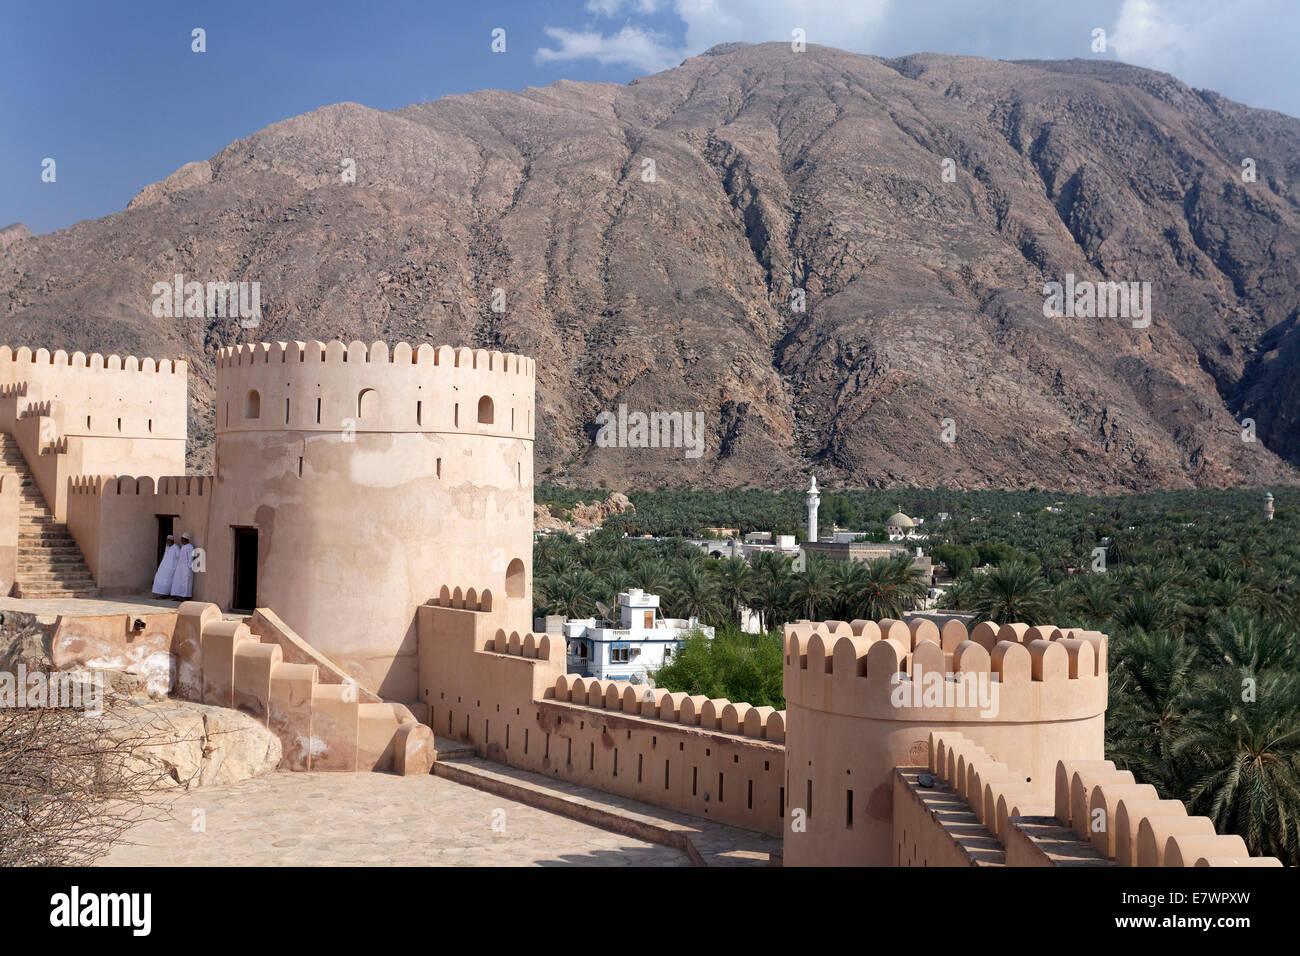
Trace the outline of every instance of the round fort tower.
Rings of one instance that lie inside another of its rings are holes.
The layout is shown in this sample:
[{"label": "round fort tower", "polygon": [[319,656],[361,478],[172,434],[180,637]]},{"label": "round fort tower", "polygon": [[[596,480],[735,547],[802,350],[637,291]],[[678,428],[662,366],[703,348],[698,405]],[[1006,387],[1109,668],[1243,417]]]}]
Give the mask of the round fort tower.
[{"label": "round fort tower", "polygon": [[533,521],[534,362],[523,356],[462,348],[333,342],[262,343],[221,350],[216,364],[216,442],[212,498],[204,547],[207,569],[196,577],[196,597],[234,608],[267,607],[370,690],[396,700],[416,700],[416,607],[437,596],[442,585],[491,592],[492,610],[506,630],[530,630]]},{"label": "round fort tower", "polygon": [[783,683],[786,700],[786,768],[784,861],[786,865],[907,865],[897,857],[893,828],[895,767],[928,767],[930,734],[961,735],[986,750],[1027,793],[1053,793],[1056,761],[1104,759],[1104,719],[1107,696],[1106,636],[1097,632],[981,623],[969,633],[960,621],[948,621],[941,632],[934,623],[919,618],[908,625],[900,621],[798,622],[785,626]]}]

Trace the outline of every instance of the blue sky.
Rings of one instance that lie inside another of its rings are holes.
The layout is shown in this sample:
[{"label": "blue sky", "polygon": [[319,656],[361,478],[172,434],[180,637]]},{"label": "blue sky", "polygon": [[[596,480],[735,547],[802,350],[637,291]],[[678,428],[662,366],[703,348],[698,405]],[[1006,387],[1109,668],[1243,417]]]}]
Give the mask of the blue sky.
[{"label": "blue sky", "polygon": [[[549,2],[370,2],[337,0],[188,3],[181,0],[0,1],[0,225],[20,220],[39,233],[120,210],[140,189],[191,161],[208,158],[233,141],[280,120],[341,100],[386,109],[484,88],[519,89],[567,79],[621,82],[668,67],[721,41],[790,41],[792,29],[803,28],[809,41],[887,57],[926,50],[1006,59],[1104,57],[1158,69],[1253,106],[1300,115],[1300,73],[1293,60],[1300,33],[1300,4],[1292,0],[688,0],[553,0]],[[206,32],[206,53],[192,52],[192,29]],[[492,52],[492,30],[505,29],[506,52]],[[55,159],[56,181],[41,182],[42,162]],[[1092,51],[1095,28],[1106,30],[1107,51]]]}]

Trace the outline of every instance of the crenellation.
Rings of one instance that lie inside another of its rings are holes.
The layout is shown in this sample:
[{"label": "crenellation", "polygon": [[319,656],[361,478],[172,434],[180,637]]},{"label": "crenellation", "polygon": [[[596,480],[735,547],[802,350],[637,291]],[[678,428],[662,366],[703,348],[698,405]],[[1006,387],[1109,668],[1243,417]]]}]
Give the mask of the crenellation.
[{"label": "crenellation", "polygon": [[24,375],[23,366],[31,366],[33,374],[42,367],[80,369],[91,371],[181,374],[187,374],[187,363],[182,360],[155,359],[151,357],[123,356],[113,354],[106,357],[99,353],[93,353],[88,357],[84,352],[76,351],[70,355],[66,350],[59,349],[52,353],[46,347],[40,347],[34,352],[27,346],[18,347],[0,346],[0,378],[11,380]]}]

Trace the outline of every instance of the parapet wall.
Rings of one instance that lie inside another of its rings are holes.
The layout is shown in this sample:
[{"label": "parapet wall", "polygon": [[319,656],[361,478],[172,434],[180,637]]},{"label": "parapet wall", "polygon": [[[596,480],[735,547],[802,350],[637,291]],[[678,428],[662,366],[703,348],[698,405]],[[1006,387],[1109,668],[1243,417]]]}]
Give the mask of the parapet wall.
[{"label": "parapet wall", "polygon": [[57,521],[66,519],[67,480],[83,475],[112,474],[125,471],[154,476],[184,470],[187,433],[187,363],[92,354],[56,351],[0,348],[0,430],[13,435]]},{"label": "parapet wall", "polygon": [[502,352],[398,343],[391,351],[385,343],[352,343],[311,341],[240,346],[221,350],[217,358],[217,432],[246,431],[454,432],[533,439],[534,362],[526,357]]},{"label": "parapet wall", "polygon": [[785,860],[792,865],[820,863],[889,865],[896,855],[891,826],[895,768],[925,765],[931,731],[963,732],[1027,781],[1050,779],[1058,759],[1102,759],[1107,691],[1106,640],[1103,634],[1046,627],[980,624],[969,632],[960,621],[949,621],[941,631],[934,623],[920,618],[908,624],[899,621],[799,622],[785,626],[784,682],[787,705],[788,808],[802,828],[786,831]]},{"label": "parapet wall", "polygon": [[[1210,818],[1189,816],[1182,801],[1159,799],[1154,786],[1138,783],[1131,772],[1119,769],[1109,760],[1057,760],[1052,778],[1030,782],[962,733],[947,731],[930,735],[928,769],[936,781],[946,785],[962,800],[987,833],[1005,849],[1005,866],[1046,866],[1111,865],[1153,867],[1282,866],[1274,857],[1251,857],[1241,836],[1217,834]],[[935,865],[952,857],[953,835],[917,832],[921,826],[933,831],[939,824],[913,815],[906,820],[913,832],[904,834],[900,817],[894,823],[897,852],[927,847],[934,858],[918,860],[911,865]]]},{"label": "parapet wall", "polygon": [[498,626],[490,602],[472,590],[453,594],[450,605],[420,608],[420,689],[430,707],[432,725],[438,734],[473,744],[480,754],[493,760],[656,805],[771,834],[780,834],[784,792],[784,713],[769,708],[689,696],[622,682],[596,680],[562,673],[566,652],[561,637],[511,631]]},{"label": "parapet wall", "polygon": [[[876,719],[961,721],[974,719],[1004,722],[1064,720],[1093,716],[1106,708],[1106,637],[1100,633],[1016,624],[978,624],[970,633],[960,621],[949,621],[941,631],[929,620],[912,621],[796,622],[785,627],[784,685],[787,702],[814,710]],[[962,695],[942,687],[953,703],[927,698],[926,674],[961,676]],[[996,691],[996,714],[984,713],[990,708],[978,698],[980,680]]]},{"label": "parapet wall", "polygon": [[186,362],[127,356],[75,353],[20,347],[16,350],[0,345],[0,397],[19,399],[16,412],[0,412],[0,430],[13,431],[8,415],[21,414],[26,404],[36,405],[40,414],[55,417],[60,437],[186,441],[187,429],[187,366]]}]

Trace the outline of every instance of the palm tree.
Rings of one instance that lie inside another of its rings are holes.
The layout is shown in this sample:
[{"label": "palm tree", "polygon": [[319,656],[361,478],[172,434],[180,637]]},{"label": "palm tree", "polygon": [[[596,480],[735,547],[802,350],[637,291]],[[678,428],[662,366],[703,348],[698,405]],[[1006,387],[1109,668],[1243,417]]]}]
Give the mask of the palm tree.
[{"label": "palm tree", "polygon": [[1259,679],[1253,699],[1243,701],[1242,681],[1216,678],[1247,674],[1232,669],[1200,683],[1200,692],[1190,704],[1187,721],[1173,748],[1175,755],[1186,758],[1191,765],[1188,804],[1211,818],[1217,830],[1239,834],[1253,855],[1273,855],[1293,866],[1300,862],[1300,682],[1294,675],[1275,671]]},{"label": "palm tree", "polygon": [[754,576],[748,562],[742,557],[734,556],[721,560],[717,565],[715,571],[719,585],[719,596],[729,611],[730,619],[739,622],[740,608],[750,603]]},{"label": "palm tree", "polygon": [[598,595],[605,604],[613,609],[617,603],[617,597],[620,592],[627,591],[635,587],[631,574],[615,564],[598,577]]},{"label": "palm tree", "polygon": [[819,557],[813,557],[808,562],[803,572],[795,575],[792,584],[792,595],[799,603],[801,612],[805,611],[808,620],[818,620],[818,606],[824,610],[833,599],[835,582],[827,566],[827,562]]},{"label": "palm tree", "polygon": [[702,622],[717,620],[724,612],[724,605],[719,595],[717,583],[712,574],[696,563],[686,563],[677,568],[675,577],[669,588],[669,594],[673,606],[681,616],[696,618]]},{"label": "palm tree", "polygon": [[872,620],[899,618],[927,593],[923,572],[915,568],[911,554],[904,552],[885,558],[872,559],[866,562],[854,604],[855,616]]},{"label": "palm tree", "polygon": [[1005,562],[992,570],[980,581],[978,597],[972,602],[971,609],[975,613],[974,623],[985,621],[1005,623],[1018,622],[1032,625],[1045,623],[1051,607],[1052,595],[1050,588],[1033,567],[1018,561]]},{"label": "palm tree", "polygon": [[1183,793],[1182,776],[1173,759],[1172,748],[1186,714],[1186,705],[1191,676],[1196,664],[1196,652],[1180,636],[1161,631],[1149,632],[1138,630],[1114,638],[1109,653],[1110,704],[1106,716],[1109,741],[1106,750],[1120,766],[1137,771],[1137,778],[1154,785],[1166,795]]},{"label": "palm tree", "polygon": [[546,602],[551,613],[564,615],[568,619],[584,618],[594,610],[594,595],[598,592],[599,584],[594,575],[584,569],[578,569],[547,580],[545,586]]},{"label": "palm tree", "polygon": [[646,592],[656,594],[661,593],[671,581],[673,573],[671,566],[661,558],[643,560],[632,572],[631,576],[637,587]]},{"label": "palm tree", "polygon": [[766,631],[776,627],[781,619],[789,618],[788,610],[790,590],[790,560],[775,552],[760,552],[754,556],[753,563],[754,582],[752,594],[755,609],[760,615],[762,627]]},{"label": "palm tree", "polygon": [[1113,616],[1115,609],[1115,597],[1116,591],[1115,578],[1106,574],[1087,574],[1075,578],[1072,606],[1073,611],[1092,621],[1099,622],[1105,621]]}]

